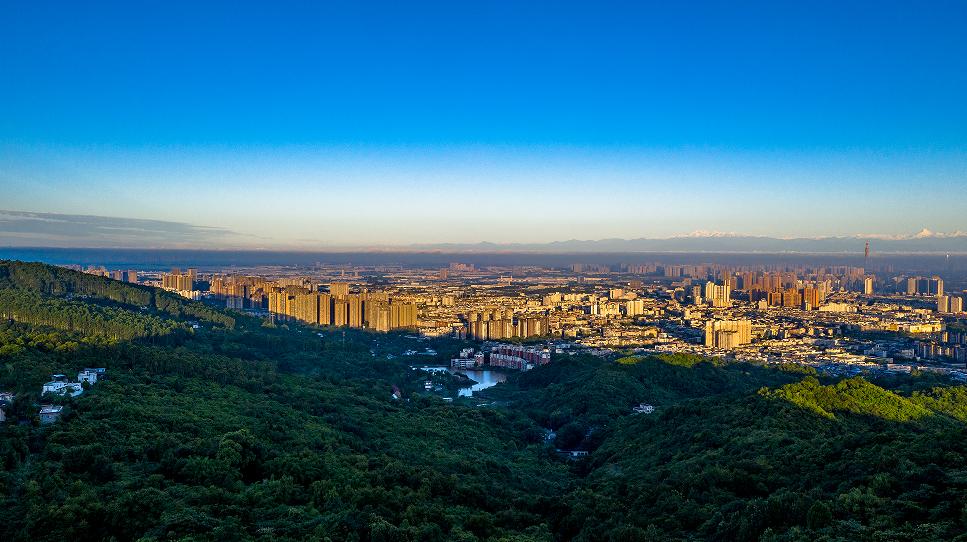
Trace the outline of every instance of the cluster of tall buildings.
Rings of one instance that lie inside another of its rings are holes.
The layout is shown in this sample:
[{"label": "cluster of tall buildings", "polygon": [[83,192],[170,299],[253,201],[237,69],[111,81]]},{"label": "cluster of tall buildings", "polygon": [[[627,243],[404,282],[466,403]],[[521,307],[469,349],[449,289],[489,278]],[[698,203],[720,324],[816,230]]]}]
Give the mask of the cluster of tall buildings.
[{"label": "cluster of tall buildings", "polygon": [[915,353],[918,357],[930,359],[941,359],[946,358],[953,361],[963,362],[967,360],[967,333],[944,331],[925,341],[918,341],[915,346]]},{"label": "cluster of tall buildings", "polygon": [[611,273],[611,267],[607,265],[577,263],[570,266],[571,271],[575,273]]},{"label": "cluster of tall buildings", "polygon": [[276,283],[263,277],[253,276],[225,275],[215,275],[211,277],[209,289],[210,293],[216,297],[225,299],[227,308],[240,310],[245,309],[259,309],[264,308],[264,300],[267,294]]},{"label": "cluster of tall buildings", "polygon": [[710,281],[705,283],[703,299],[705,303],[715,307],[727,307],[731,305],[731,283],[727,279],[724,284],[720,285]]},{"label": "cluster of tall buildings", "polygon": [[131,283],[138,283],[138,272],[135,270],[116,270],[110,271],[103,267],[96,267],[90,266],[82,271],[88,274],[110,278],[114,280]]},{"label": "cluster of tall buildings", "polygon": [[963,297],[957,296],[950,296],[941,294],[937,296],[937,312],[944,313],[950,313],[955,314],[964,312],[964,306]]},{"label": "cluster of tall buildings", "polygon": [[331,283],[329,293],[317,292],[301,286],[285,286],[272,288],[268,295],[268,309],[270,313],[312,324],[366,328],[378,331],[387,331],[404,328],[415,328],[417,324],[417,308],[415,304],[391,299],[385,292],[376,292],[349,293],[349,283]]},{"label": "cluster of tall buildings", "polygon": [[190,292],[194,290],[195,283],[197,279],[197,273],[195,269],[191,268],[184,273],[179,269],[175,268],[169,273],[162,274],[162,288],[170,291],[183,292]]},{"label": "cluster of tall buildings", "polygon": [[943,295],[944,291],[944,280],[938,276],[928,277],[915,276],[906,278],[906,286],[905,293],[908,295]]},{"label": "cluster of tall buildings", "polygon": [[750,293],[750,301],[760,301],[764,300],[768,306],[775,306],[807,310],[816,310],[825,303],[827,296],[827,290],[820,285],[809,286],[798,288],[791,288],[769,292],[764,292],[760,290],[756,290]]},{"label": "cluster of tall buildings", "polygon": [[692,285],[688,295],[693,303],[697,305],[705,304],[714,307],[729,307],[732,303],[732,284],[727,278],[722,285],[712,281],[708,281],[703,285]]},{"label": "cluster of tall buildings", "polygon": [[747,320],[710,320],[706,322],[705,337],[705,346],[713,348],[726,349],[731,349],[741,345],[751,343],[752,339],[752,328],[751,321]]},{"label": "cluster of tall buildings", "polygon": [[653,272],[659,272],[664,276],[670,278],[686,277],[695,278],[700,278],[707,277],[714,271],[707,265],[666,265],[662,266],[656,265]]},{"label": "cluster of tall buildings", "polygon": [[521,316],[515,316],[513,310],[505,310],[496,309],[485,311],[468,313],[465,318],[466,332],[467,337],[477,340],[493,340],[515,338],[525,338],[546,335],[549,331],[548,317],[546,313],[536,316],[531,315]]}]

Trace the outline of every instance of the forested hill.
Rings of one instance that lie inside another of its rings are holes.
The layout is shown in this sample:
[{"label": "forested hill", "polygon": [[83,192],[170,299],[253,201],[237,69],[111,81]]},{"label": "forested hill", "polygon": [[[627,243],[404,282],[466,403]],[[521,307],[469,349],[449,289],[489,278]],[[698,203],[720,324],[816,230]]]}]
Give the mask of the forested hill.
[{"label": "forested hill", "polygon": [[169,320],[167,325],[161,323],[155,314],[163,317],[195,319],[229,329],[235,326],[235,318],[200,303],[189,301],[172,293],[153,288],[125,283],[61,268],[35,263],[0,261],[0,317],[22,323],[44,325],[67,331],[74,331],[117,339],[131,339],[141,337],[158,337],[167,335],[180,326]]},{"label": "forested hill", "polygon": [[[0,390],[17,394],[0,426],[0,540],[358,540],[362,541],[743,540],[967,540],[967,473],[965,469],[967,390],[932,377],[916,376],[890,382],[827,381],[799,367],[771,368],[686,357],[556,357],[549,366],[515,376],[491,391],[486,408],[423,394],[422,376],[390,353],[427,344],[399,335],[274,325],[147,288],[38,264],[0,261]],[[52,373],[72,374],[89,366],[107,367],[107,377],[75,398],[62,398],[65,415],[53,425],[38,425],[39,389]],[[442,359],[462,345],[451,340],[431,343]],[[567,460],[555,448],[589,451],[587,458]],[[631,414],[631,407],[643,401],[655,405],[654,414]],[[404,401],[391,399],[393,385],[403,390]]]}]

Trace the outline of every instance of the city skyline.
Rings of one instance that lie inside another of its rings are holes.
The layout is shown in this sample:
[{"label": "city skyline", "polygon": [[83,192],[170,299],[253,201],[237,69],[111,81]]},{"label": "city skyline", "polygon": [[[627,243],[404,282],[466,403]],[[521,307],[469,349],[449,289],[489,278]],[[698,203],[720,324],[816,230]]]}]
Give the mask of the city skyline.
[{"label": "city skyline", "polygon": [[[703,230],[788,239],[864,235],[875,238],[967,230],[963,185],[967,172],[967,76],[961,66],[967,45],[960,29],[967,7],[952,1],[926,11],[901,3],[797,6],[704,4],[699,8],[632,4],[524,6],[497,3],[472,9],[443,4],[261,7],[190,6],[176,3],[151,14],[128,6],[48,9],[28,5],[3,7],[0,84],[0,186],[4,191],[3,209],[24,213],[113,218],[107,229],[141,220],[162,227],[157,240],[149,227],[141,247],[314,249],[448,243],[545,243],[571,239],[668,238]],[[6,217],[0,245],[49,244],[50,225]],[[103,232],[83,246],[120,246],[117,238]]]}]

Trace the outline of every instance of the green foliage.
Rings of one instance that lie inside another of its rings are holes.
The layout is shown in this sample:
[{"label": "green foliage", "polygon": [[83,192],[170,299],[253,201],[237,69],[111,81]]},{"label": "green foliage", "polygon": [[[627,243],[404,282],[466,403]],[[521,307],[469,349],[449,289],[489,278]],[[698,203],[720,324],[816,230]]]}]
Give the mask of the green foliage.
[{"label": "green foliage", "polygon": [[872,416],[893,421],[907,421],[920,419],[930,415],[931,411],[909,399],[902,397],[868,382],[860,377],[845,379],[831,386],[822,386],[815,377],[808,377],[800,382],[784,386],[777,390],[761,390],[762,395],[771,399],[785,400],[828,418],[833,418],[836,411]]},{"label": "green foliage", "polygon": [[232,316],[207,306],[200,302],[186,300],[175,294],[152,288],[131,284],[42,264],[0,260],[0,289],[27,291],[46,296],[76,298],[97,302],[108,302],[132,309],[154,310],[169,316],[180,318],[192,318],[227,328],[233,328],[236,322]]}]

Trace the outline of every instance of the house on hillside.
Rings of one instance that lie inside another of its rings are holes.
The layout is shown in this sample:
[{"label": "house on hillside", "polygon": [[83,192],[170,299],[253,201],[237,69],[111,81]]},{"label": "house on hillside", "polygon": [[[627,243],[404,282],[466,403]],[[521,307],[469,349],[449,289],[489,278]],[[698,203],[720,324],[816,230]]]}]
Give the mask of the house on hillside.
[{"label": "house on hillside", "polygon": [[39,411],[40,423],[44,425],[53,423],[59,420],[63,410],[63,407],[59,405],[42,405]]},{"label": "house on hillside", "polygon": [[83,392],[80,382],[68,382],[66,375],[60,374],[54,374],[50,382],[43,384],[41,395],[49,393],[54,394],[61,395],[80,396]]},{"label": "house on hillside", "polygon": [[78,373],[77,379],[78,383],[86,382],[91,385],[95,384],[97,381],[99,376],[97,372],[89,369],[86,369]]}]

